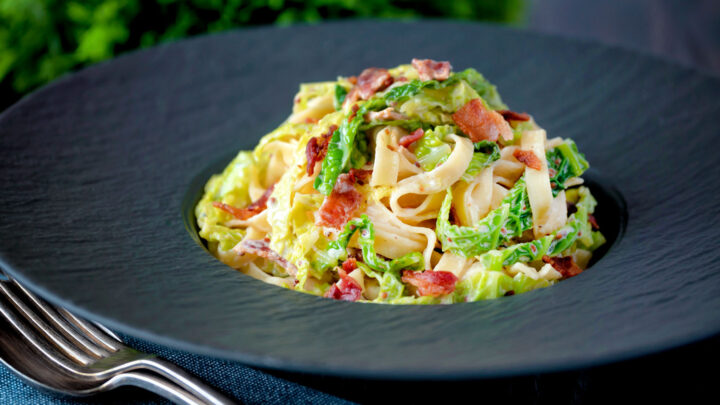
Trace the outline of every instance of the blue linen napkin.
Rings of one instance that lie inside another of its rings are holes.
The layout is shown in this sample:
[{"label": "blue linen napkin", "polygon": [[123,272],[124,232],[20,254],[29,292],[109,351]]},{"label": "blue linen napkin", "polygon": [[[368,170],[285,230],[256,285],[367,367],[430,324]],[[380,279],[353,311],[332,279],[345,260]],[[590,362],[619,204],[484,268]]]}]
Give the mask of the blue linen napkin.
[{"label": "blue linen napkin", "polygon": [[[153,353],[182,367],[232,398],[243,404],[312,404],[331,405],[352,403],[339,398],[234,362],[211,358],[171,349],[127,336],[122,337],[127,345],[147,353]],[[0,404],[72,405],[79,404],[164,404],[169,402],[150,393],[135,389],[119,390],[98,396],[78,399],[58,396],[41,391],[34,387],[26,384],[0,362]]]}]

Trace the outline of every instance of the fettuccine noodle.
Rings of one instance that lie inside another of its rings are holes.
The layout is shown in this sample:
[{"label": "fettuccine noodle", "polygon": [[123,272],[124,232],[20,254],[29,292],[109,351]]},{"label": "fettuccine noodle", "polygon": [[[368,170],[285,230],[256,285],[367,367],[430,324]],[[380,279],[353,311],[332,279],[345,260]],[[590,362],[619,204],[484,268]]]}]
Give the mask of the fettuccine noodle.
[{"label": "fettuccine noodle", "polygon": [[264,137],[253,151],[241,151],[222,173],[211,177],[195,210],[200,234],[217,258],[251,277],[279,286],[339,300],[408,304],[455,303],[513,295],[548,286],[581,273],[588,265],[593,251],[605,242],[593,214],[597,203],[580,177],[589,165],[572,140],[555,137],[550,139],[528,114],[509,111],[492,84],[474,69],[454,73],[449,63],[414,59],[411,64],[390,69],[368,68],[357,77],[340,77],[337,81],[303,84],[295,98],[291,116],[277,129]]}]

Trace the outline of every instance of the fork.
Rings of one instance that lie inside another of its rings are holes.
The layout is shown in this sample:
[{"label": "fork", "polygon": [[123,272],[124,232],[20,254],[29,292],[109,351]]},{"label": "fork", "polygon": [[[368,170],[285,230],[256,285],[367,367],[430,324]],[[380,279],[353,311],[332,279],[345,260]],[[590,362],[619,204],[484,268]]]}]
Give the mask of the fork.
[{"label": "fork", "polygon": [[[167,397],[167,388],[176,386],[181,394],[167,399],[185,403],[222,405],[235,403],[173,364],[149,354],[140,352],[127,346],[115,335],[101,325],[88,322],[81,319],[64,309],[45,302],[8,275],[0,271],[7,280],[0,280],[0,298],[0,312],[4,317],[34,350],[42,355],[47,363],[64,375],[70,376],[96,388],[105,385],[105,390],[116,387],[119,383],[135,385],[144,388],[156,388],[155,392]],[[152,385],[158,381],[167,385]]]},{"label": "fork", "polygon": [[46,391],[51,391],[65,395],[80,396],[87,396],[109,391],[122,386],[133,386],[143,388],[156,393],[174,402],[186,404],[197,404],[204,403],[180,387],[163,378],[148,373],[133,371],[119,374],[101,383],[94,381],[89,382],[81,380],[76,376],[64,372],[42,357],[37,355],[32,346],[25,338],[14,332],[12,327],[6,327],[6,322],[0,321],[0,361],[13,371],[28,383]]}]

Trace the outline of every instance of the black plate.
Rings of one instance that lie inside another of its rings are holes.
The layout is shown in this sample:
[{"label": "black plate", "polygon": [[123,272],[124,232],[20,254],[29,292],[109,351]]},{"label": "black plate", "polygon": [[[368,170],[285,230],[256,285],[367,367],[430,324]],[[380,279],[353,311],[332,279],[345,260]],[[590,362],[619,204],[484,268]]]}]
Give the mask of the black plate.
[{"label": "black plate", "polygon": [[[441,22],[400,23],[363,21],[311,26],[254,29],[188,40],[134,53],[69,76],[31,95],[0,116],[0,264],[46,298],[126,333],[172,346],[270,368],[383,378],[441,378],[498,376],[565,369],[624,359],[690,342],[720,332],[719,220],[720,81],[655,59],[614,48],[482,25]],[[288,114],[298,83],[356,74],[368,66],[393,66],[410,61],[413,56],[452,61],[457,70],[474,66],[497,84],[512,109],[531,112],[551,136],[573,137],[594,168],[591,186],[601,197],[601,226],[616,239],[610,250],[589,271],[554,287],[510,298],[448,306],[411,307],[337,302],[274,287],[235,272],[213,258],[198,242],[189,211],[209,173],[220,169],[237,149],[253,147],[260,136],[277,126]]]}]

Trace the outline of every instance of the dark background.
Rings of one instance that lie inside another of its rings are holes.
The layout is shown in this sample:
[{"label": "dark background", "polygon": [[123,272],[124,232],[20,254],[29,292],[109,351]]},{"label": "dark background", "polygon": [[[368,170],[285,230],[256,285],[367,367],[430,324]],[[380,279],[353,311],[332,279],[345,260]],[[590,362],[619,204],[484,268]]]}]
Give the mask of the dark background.
[{"label": "dark background", "polygon": [[[452,18],[509,24],[525,29],[604,42],[659,56],[716,75],[720,74],[720,0],[610,0],[584,1],[572,0],[454,1],[385,1],[369,0],[362,2],[316,0],[308,2],[284,1],[249,2],[164,0],[156,2],[110,0],[77,2],[42,0],[12,5],[6,0],[0,0],[0,111],[27,93],[63,74],[135,49],[184,37],[249,25],[266,24],[314,23],[327,19],[350,18]],[[427,402],[453,402],[465,398],[471,402],[510,403],[547,403],[666,402],[677,400],[683,403],[712,398],[717,384],[720,338],[715,338],[643,358],[582,370],[498,380],[439,383],[416,383],[348,380],[272,372],[277,375],[347,399],[368,403]]]}]

